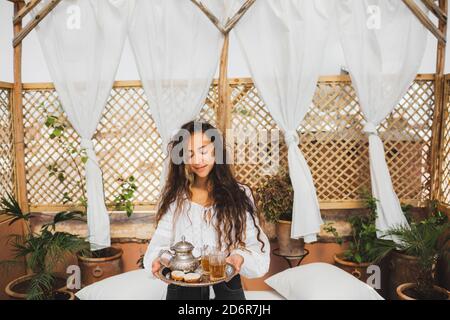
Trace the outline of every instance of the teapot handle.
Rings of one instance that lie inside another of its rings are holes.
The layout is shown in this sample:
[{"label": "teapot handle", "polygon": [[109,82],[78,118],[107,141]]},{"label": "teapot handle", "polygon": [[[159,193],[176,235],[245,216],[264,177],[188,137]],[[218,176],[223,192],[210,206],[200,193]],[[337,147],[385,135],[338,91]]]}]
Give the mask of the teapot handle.
[{"label": "teapot handle", "polygon": [[162,250],[159,252],[159,256],[161,264],[165,266],[165,267],[169,267],[171,261],[174,256],[174,255],[171,251],[167,250]]}]

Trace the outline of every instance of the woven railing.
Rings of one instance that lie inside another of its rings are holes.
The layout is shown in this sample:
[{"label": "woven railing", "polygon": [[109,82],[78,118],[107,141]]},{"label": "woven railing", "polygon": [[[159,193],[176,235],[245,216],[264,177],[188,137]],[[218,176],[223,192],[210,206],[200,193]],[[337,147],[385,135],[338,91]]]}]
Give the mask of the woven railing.
[{"label": "woven railing", "polygon": [[441,203],[450,211],[450,79],[447,75],[445,83],[445,99],[442,122],[442,131],[440,140],[441,144],[439,150],[440,154],[439,155],[440,164],[438,176],[439,182],[440,187],[438,196]]},{"label": "woven railing", "polygon": [[[322,208],[349,208],[362,206],[360,193],[363,188],[370,190],[370,183],[367,138],[362,132],[363,120],[355,93],[347,76],[321,77],[310,111],[298,130],[301,138],[300,146],[311,169]],[[139,82],[116,82],[94,137],[95,148],[103,173],[106,203],[111,207],[115,197],[120,193],[120,182],[132,176],[136,178],[137,190],[133,201],[137,209],[147,210],[153,207],[158,195],[158,185],[162,164],[161,140],[149,111],[145,96]],[[79,138],[66,120],[59,104],[56,92],[51,84],[25,84],[23,98],[27,192],[31,208],[35,210],[51,211],[75,205],[82,194],[78,181],[83,179],[83,171],[80,159],[71,157],[61,146],[49,137],[51,130],[44,124],[49,115],[56,116],[64,125],[68,143],[78,146]],[[434,99],[434,77],[426,75],[418,77],[393,112],[381,125],[379,130],[385,144],[386,156],[395,190],[402,202],[423,206],[430,197],[430,156]],[[232,106],[230,127],[236,130],[271,130],[277,128],[250,79],[231,79],[230,84]],[[242,164],[235,164],[235,171],[239,180],[255,187],[266,178],[267,157],[259,157]],[[199,118],[209,121],[213,124],[222,123],[217,117],[218,97],[217,82],[214,82]],[[280,148],[280,165],[286,165],[286,147],[282,141]],[[64,180],[57,174],[50,174],[49,166],[64,174]],[[9,101],[7,93],[3,93],[0,102],[7,106]],[[2,159],[9,156],[10,149],[2,146]],[[2,176],[2,188],[6,189],[10,178]],[[269,143],[264,149],[270,153],[273,146]],[[6,129],[5,137],[9,138],[10,134]]]},{"label": "woven railing", "polygon": [[[301,139],[300,146],[311,169],[322,208],[346,208],[360,205],[361,190],[370,190],[370,181],[367,137],[361,132],[364,122],[355,93],[348,77],[322,77],[318,84],[311,108],[299,130]],[[433,77],[418,77],[392,113],[380,126],[379,131],[385,145],[386,156],[395,190],[402,201],[416,205],[423,205],[430,196],[430,155],[434,98],[434,84]],[[232,123],[234,128],[247,127],[270,130],[277,127],[274,123],[251,81],[247,80],[233,85],[233,95],[241,97],[235,104]],[[266,177],[260,173],[265,164],[261,162],[251,165],[238,166],[238,175],[241,180],[249,182],[254,187]],[[286,145],[280,147],[282,161],[286,162],[287,152]]]},{"label": "woven railing", "polygon": [[14,169],[13,146],[13,131],[12,124],[11,101],[12,86],[10,84],[0,83],[0,195],[14,192]]}]

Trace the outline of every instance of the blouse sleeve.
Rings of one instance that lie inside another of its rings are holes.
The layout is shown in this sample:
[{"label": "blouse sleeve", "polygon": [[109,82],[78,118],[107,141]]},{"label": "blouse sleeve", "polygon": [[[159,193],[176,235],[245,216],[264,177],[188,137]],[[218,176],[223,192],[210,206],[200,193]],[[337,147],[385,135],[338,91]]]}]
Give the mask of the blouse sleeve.
[{"label": "blouse sleeve", "polygon": [[[240,274],[247,278],[258,278],[263,276],[268,272],[270,264],[270,244],[268,238],[260,226],[258,218],[255,217],[256,226],[248,211],[247,213],[246,228],[245,249],[236,249],[231,252],[231,254],[240,254],[244,259]],[[261,243],[257,238],[257,228],[260,228],[260,238],[264,244],[264,249],[261,248]],[[246,192],[250,199],[254,202],[250,189],[245,185]]]},{"label": "blouse sleeve", "polygon": [[173,214],[171,208],[169,208],[168,212],[162,217],[157,226],[152,237],[148,246],[143,260],[144,268],[151,271],[152,266],[152,262],[157,258],[161,250],[168,250],[171,245],[173,230]]}]

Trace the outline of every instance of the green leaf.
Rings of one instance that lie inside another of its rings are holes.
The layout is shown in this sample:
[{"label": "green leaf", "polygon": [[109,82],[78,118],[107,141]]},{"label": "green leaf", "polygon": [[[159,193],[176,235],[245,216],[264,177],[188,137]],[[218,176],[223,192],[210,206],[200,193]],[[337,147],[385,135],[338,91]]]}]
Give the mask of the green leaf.
[{"label": "green leaf", "polygon": [[58,179],[61,183],[65,181],[65,177],[63,172],[59,172],[57,177]]},{"label": "green leaf", "polygon": [[1,198],[0,205],[0,211],[4,211],[5,216],[6,215],[15,218],[8,224],[10,225],[16,221],[23,219],[23,220],[27,221],[31,218],[31,214],[29,213],[24,213],[20,207],[19,203],[18,202],[11,193],[7,192],[6,195]]},{"label": "green leaf", "polygon": [[61,136],[62,132],[61,127],[57,127],[59,128],[55,128],[52,133],[53,136],[57,137]]},{"label": "green leaf", "polygon": [[50,127],[54,125],[56,121],[56,118],[54,116],[51,116],[47,117],[47,118],[45,122],[45,125],[48,127]]}]

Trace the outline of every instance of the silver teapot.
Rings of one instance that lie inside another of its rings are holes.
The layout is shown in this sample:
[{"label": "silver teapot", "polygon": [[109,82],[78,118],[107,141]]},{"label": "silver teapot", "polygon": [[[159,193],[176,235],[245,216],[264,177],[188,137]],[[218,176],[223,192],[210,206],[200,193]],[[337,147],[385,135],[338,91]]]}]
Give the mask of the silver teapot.
[{"label": "silver teapot", "polygon": [[194,247],[191,243],[186,241],[184,236],[182,236],[182,241],[178,242],[174,245],[170,247],[170,250],[162,250],[159,254],[161,264],[173,271],[177,270],[185,272],[192,272],[196,270],[199,266],[200,262],[198,257],[194,257],[193,252]]}]

